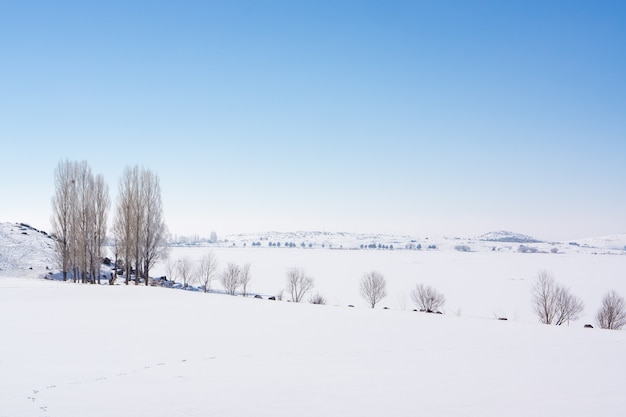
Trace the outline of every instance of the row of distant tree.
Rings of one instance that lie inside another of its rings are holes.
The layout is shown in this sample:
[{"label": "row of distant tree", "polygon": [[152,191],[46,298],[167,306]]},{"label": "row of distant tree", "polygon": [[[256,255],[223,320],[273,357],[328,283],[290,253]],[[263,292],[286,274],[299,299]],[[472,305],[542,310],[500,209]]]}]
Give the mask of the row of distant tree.
[{"label": "row of distant tree", "polygon": [[[100,282],[100,268],[102,253],[108,230],[107,222],[110,206],[109,190],[102,175],[94,175],[86,161],[79,162],[66,160],[59,162],[54,174],[55,192],[52,201],[52,234],[55,239],[55,253],[65,281],[70,277],[73,281],[90,282]],[[120,180],[112,230],[116,266],[120,257],[124,260],[124,274],[128,283],[133,271],[137,284],[142,277],[147,284],[150,271],[154,264],[167,255],[167,228],[164,222],[159,181],[158,176],[148,169],[136,166],[126,168]]]},{"label": "row of distant tree", "polygon": [[[197,269],[193,270],[191,260],[187,257],[177,261],[168,261],[167,270],[171,280],[182,280],[184,289],[199,282],[205,292],[210,292],[212,279],[218,278],[226,292],[231,295],[240,294],[247,297],[251,279],[250,264],[240,266],[234,263],[228,263],[222,271],[218,270],[217,260],[213,252],[208,252],[202,259]],[[579,319],[584,307],[582,301],[571,293],[569,289],[557,283],[548,271],[540,271],[532,290],[532,302],[534,311],[542,324],[563,325]],[[326,298],[319,293],[311,294],[314,287],[314,279],[301,268],[291,268],[286,273],[286,290],[292,302],[301,303],[309,293],[309,302],[316,304],[326,304]],[[602,306],[596,314],[596,324],[602,329],[620,329],[626,325],[626,305],[624,300],[616,291],[609,291],[602,300]],[[360,284],[360,294],[371,308],[375,308],[377,304],[387,296],[386,280],[383,274],[376,270],[363,274]],[[446,301],[445,296],[432,287],[420,283],[411,292],[411,298],[418,311],[433,313],[441,313]],[[282,299],[282,293],[274,298]]]}]

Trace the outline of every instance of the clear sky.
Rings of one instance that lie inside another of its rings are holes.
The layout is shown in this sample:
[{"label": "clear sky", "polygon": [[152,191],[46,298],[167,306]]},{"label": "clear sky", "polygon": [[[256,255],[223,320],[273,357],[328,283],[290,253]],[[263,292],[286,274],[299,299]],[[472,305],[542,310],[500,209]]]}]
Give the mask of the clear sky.
[{"label": "clear sky", "polygon": [[471,236],[494,230],[511,230],[545,239],[569,239],[626,232],[626,3],[622,1],[196,1],[32,1],[0,2],[0,221],[21,221],[48,230],[54,170],[60,159],[87,160],[95,173],[104,174],[114,200],[123,168],[135,164],[150,168],[160,176],[166,221],[173,235],[266,231],[313,230]]}]

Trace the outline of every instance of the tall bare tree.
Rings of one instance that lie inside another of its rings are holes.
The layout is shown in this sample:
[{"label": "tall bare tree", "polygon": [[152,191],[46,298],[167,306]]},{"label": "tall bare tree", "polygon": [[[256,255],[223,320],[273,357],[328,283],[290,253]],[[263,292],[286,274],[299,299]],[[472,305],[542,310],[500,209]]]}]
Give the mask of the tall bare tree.
[{"label": "tall bare tree", "polygon": [[99,174],[94,177],[92,194],[93,196],[93,225],[91,237],[90,252],[90,273],[92,277],[97,278],[97,283],[101,284],[100,264],[103,257],[102,252],[106,237],[108,213],[110,207],[110,203],[108,187],[105,183],[102,175]]},{"label": "tall bare tree", "polygon": [[167,230],[163,217],[160,187],[158,177],[149,170],[135,166],[126,168],[120,181],[118,202],[114,227],[114,233],[124,256],[124,262],[126,269],[126,284],[128,284],[131,274],[132,265],[135,265],[135,283],[139,284],[139,278],[142,277],[148,286],[150,270],[157,261],[167,256]]},{"label": "tall bare tree", "polygon": [[66,160],[59,163],[55,172],[55,195],[52,200],[53,213],[52,218],[53,234],[56,238],[56,250],[60,268],[63,272],[63,279],[67,281],[67,274],[71,270],[73,281],[89,282],[99,282],[101,257],[101,251],[106,235],[106,228],[109,205],[108,189],[104,183],[102,176],[94,176],[86,161],[76,162]]},{"label": "tall bare tree", "polygon": [[125,282],[128,286],[131,275],[132,266],[134,261],[135,249],[137,246],[136,240],[137,234],[136,230],[135,214],[136,206],[135,201],[137,193],[136,191],[137,185],[135,179],[136,177],[133,169],[126,167],[119,184],[118,198],[113,230],[120,252],[123,258]]},{"label": "tall bare tree", "polygon": [[140,217],[143,221],[143,226],[140,230],[139,234],[140,238],[140,249],[143,262],[143,275],[146,285],[148,285],[149,272],[157,261],[166,257],[168,248],[166,244],[168,235],[166,226],[163,219],[163,213],[160,186],[158,176],[149,170],[144,170],[141,172],[140,195],[140,209],[144,214]]},{"label": "tall bare tree", "polygon": [[51,220],[52,228],[52,233],[55,238],[56,256],[58,265],[62,272],[64,281],[66,281],[68,273],[71,268],[71,245],[73,222],[73,210],[75,199],[75,176],[74,163],[67,160],[58,163],[54,176],[55,190],[55,194],[52,199],[52,216]]},{"label": "tall bare tree", "polygon": [[198,269],[198,273],[199,279],[203,287],[204,293],[209,292],[211,288],[211,284],[213,280],[217,275],[218,271],[218,263],[216,255],[213,251],[208,251],[202,258]]},{"label": "tall bare tree", "polygon": [[386,281],[382,273],[376,271],[372,271],[365,274],[362,278],[360,284],[360,292],[363,298],[365,298],[371,308],[375,308],[375,305],[387,295],[386,286]]},{"label": "tall bare tree", "polygon": [[616,291],[612,290],[603,296],[602,306],[598,311],[596,315],[596,321],[599,327],[603,329],[619,330],[626,325],[626,305],[623,297],[621,297]]},{"label": "tall bare tree", "polygon": [[292,268],[287,271],[287,290],[291,295],[291,300],[298,303],[302,301],[303,297],[313,288],[314,284],[313,278],[306,275],[305,271],[301,268]]}]

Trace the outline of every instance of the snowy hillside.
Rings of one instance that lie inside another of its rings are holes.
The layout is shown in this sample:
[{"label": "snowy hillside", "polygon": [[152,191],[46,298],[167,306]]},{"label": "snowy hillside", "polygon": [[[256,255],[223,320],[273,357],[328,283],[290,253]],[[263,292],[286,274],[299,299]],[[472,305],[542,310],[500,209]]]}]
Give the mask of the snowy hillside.
[{"label": "snowy hillside", "polygon": [[0,223],[0,276],[13,276],[17,275],[22,276],[41,277],[51,270],[55,264],[54,258],[53,241],[44,231],[40,231],[24,223]]},{"label": "snowy hillside", "polygon": [[[517,243],[450,238],[428,239],[437,249],[379,250],[377,245],[403,244],[381,234],[360,239],[348,234],[268,235],[264,242],[283,240],[283,246],[224,245],[174,248],[170,256],[198,259],[208,250],[214,250],[221,266],[229,262],[252,263],[252,293],[263,295],[263,299],[226,296],[216,279],[213,293],[140,286],[78,284],[41,279],[53,264],[52,241],[44,234],[24,225],[0,224],[0,336],[0,417],[217,416],[412,416],[416,415],[459,416],[621,416],[626,405],[621,386],[626,365],[622,359],[626,332],[583,328],[583,324],[592,322],[602,294],[611,288],[626,295],[626,257],[618,249],[606,255],[594,255],[585,242],[563,243],[564,252],[548,252],[553,243],[535,243],[542,252],[521,253]],[[530,287],[538,270],[548,269],[586,303],[583,317],[568,327],[538,325],[530,309]],[[328,305],[297,304],[266,299],[284,289],[284,271],[292,266],[304,267],[315,279],[315,288],[329,299]],[[446,295],[447,302],[443,316],[414,312],[408,291],[419,281],[434,286]],[[367,308],[359,294],[358,283],[363,271],[379,268],[388,279],[388,295],[376,309]],[[284,242],[306,240],[342,246],[376,239],[377,249],[351,250],[284,248]],[[454,249],[460,244],[472,245],[471,253]],[[257,242],[258,234],[239,238]]]},{"label": "snowy hillside", "polygon": [[395,416],[436,415],[442,417],[475,416],[488,417],[514,416],[622,417],[625,404],[621,383],[626,370],[623,354],[626,333],[463,318],[398,311],[296,304],[149,287],[99,286],[5,278],[0,280],[0,400],[0,417],[219,416]]}]

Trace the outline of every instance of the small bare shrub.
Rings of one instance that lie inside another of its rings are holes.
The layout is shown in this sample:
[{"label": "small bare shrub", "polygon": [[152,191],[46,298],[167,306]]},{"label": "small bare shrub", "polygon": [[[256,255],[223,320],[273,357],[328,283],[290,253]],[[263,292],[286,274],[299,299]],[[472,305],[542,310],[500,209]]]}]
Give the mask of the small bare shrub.
[{"label": "small bare shrub", "polygon": [[440,310],[445,303],[445,296],[429,286],[425,286],[422,284],[418,284],[412,291],[411,296],[414,302],[418,307],[421,310],[428,312],[435,312]]},{"label": "small bare shrub", "polygon": [[626,308],[624,300],[615,290],[610,290],[604,297],[602,306],[596,314],[596,322],[600,328],[605,329],[620,330],[626,323]]},{"label": "small bare shrub", "polygon": [[327,302],[326,298],[319,293],[314,294],[316,295],[311,296],[310,300],[308,301],[312,304],[323,305],[327,304]]}]

